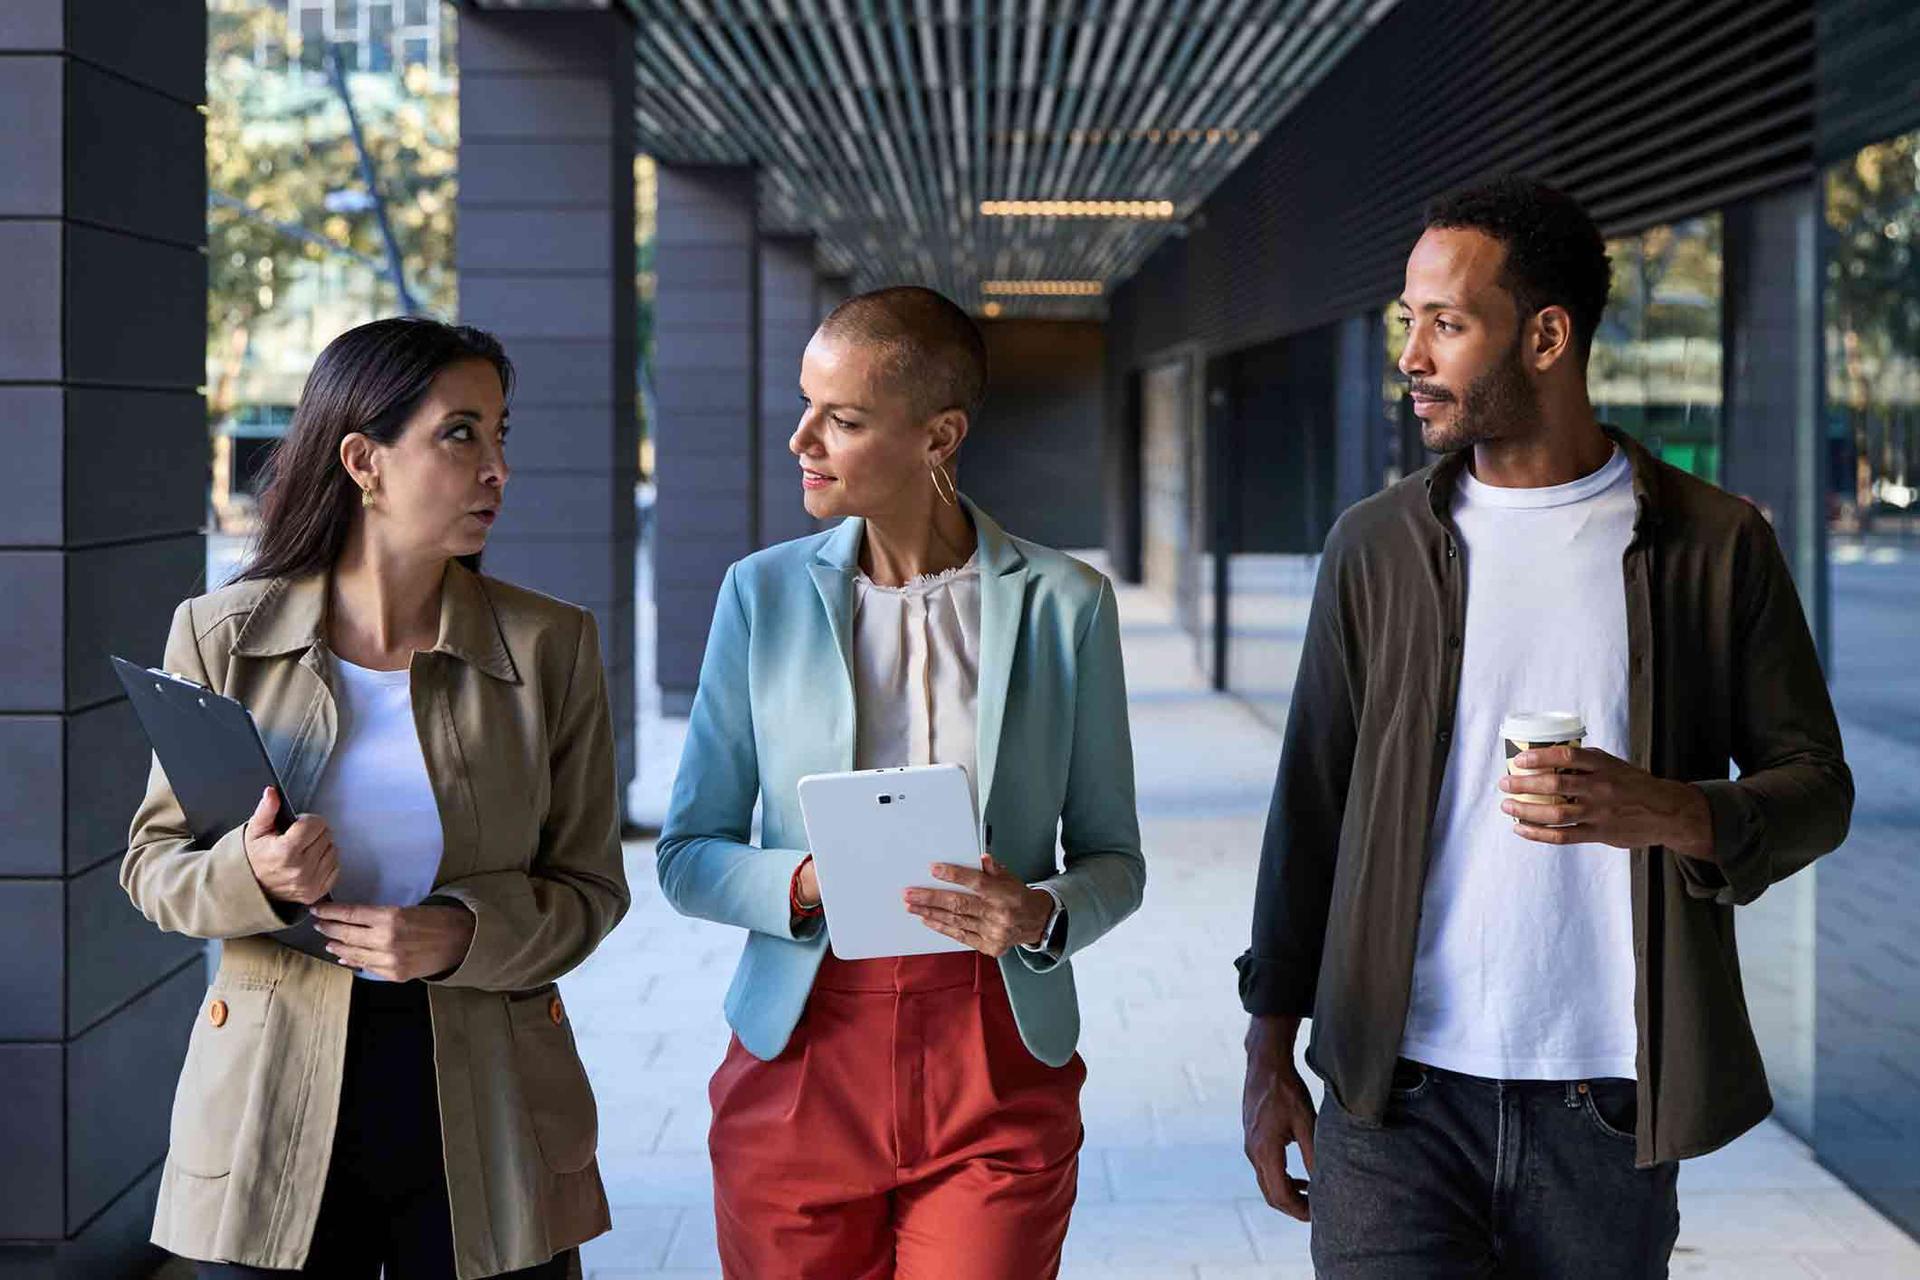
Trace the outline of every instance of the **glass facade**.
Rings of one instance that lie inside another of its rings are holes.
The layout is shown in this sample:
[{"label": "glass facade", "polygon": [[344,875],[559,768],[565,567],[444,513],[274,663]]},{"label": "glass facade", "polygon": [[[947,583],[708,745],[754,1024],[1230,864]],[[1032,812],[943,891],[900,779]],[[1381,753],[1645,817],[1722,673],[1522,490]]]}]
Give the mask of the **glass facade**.
[{"label": "glass facade", "polygon": [[1868,146],[1824,172],[1829,563],[1833,619],[1829,672],[1858,792],[1851,834],[1845,848],[1818,866],[1817,958],[1805,980],[1816,992],[1814,1137],[1821,1159],[1910,1231],[1920,1231],[1920,948],[1914,926],[1920,886],[1914,834],[1920,825],[1920,675],[1912,654],[1920,631],[1920,356],[1920,131]]},{"label": "glass facade", "polygon": [[1598,416],[1636,435],[1666,461],[1711,481],[1719,480],[1722,443],[1722,219],[1711,214],[1664,225],[1607,242],[1613,268],[1612,296],[1596,336],[1589,366],[1589,390]]},{"label": "glass facade", "polygon": [[[219,530],[242,534],[250,525],[258,466],[289,416],[308,368],[326,342],[355,323],[408,310],[451,318],[456,310],[453,245],[458,119],[453,6],[404,4],[399,0],[210,0],[209,9],[207,154],[209,289],[207,381],[214,470],[211,506]],[[326,71],[328,48],[337,48],[345,73],[338,85]],[[348,102],[360,124],[364,155],[350,128]],[[390,250],[380,224],[381,203],[395,246]]]}]

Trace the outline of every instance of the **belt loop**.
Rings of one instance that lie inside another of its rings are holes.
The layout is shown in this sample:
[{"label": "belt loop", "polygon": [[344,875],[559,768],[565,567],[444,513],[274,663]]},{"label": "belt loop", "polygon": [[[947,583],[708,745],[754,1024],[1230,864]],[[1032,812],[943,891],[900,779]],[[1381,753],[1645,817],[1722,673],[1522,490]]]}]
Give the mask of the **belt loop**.
[{"label": "belt loop", "polygon": [[974,951],[975,960],[974,991],[976,995],[983,993],[986,985],[985,970],[985,964],[988,959],[984,952]]},{"label": "belt loop", "polygon": [[1564,1103],[1568,1109],[1576,1109],[1580,1106],[1578,1088],[1575,1082],[1568,1081],[1563,1083]]}]

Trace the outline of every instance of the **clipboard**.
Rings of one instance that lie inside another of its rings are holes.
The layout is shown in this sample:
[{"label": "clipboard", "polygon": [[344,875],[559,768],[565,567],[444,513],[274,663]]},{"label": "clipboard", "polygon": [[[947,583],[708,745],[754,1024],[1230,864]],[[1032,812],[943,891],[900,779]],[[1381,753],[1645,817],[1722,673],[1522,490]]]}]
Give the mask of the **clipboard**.
[{"label": "clipboard", "polygon": [[967,945],[935,931],[908,911],[901,895],[911,886],[970,893],[956,884],[932,879],[927,868],[936,861],[978,866],[982,852],[970,784],[963,766],[944,764],[809,775],[799,780],[798,793],[834,955],[848,960],[968,951]]},{"label": "clipboard", "polygon": [[[111,661],[165,775],[179,801],[196,847],[207,847],[251,817],[266,787],[274,788],[281,801],[274,829],[283,834],[293,823],[288,797],[251,715],[241,703],[177,675],[112,656]],[[268,935],[293,948],[332,961],[325,949],[327,941],[303,914],[300,922]]]}]

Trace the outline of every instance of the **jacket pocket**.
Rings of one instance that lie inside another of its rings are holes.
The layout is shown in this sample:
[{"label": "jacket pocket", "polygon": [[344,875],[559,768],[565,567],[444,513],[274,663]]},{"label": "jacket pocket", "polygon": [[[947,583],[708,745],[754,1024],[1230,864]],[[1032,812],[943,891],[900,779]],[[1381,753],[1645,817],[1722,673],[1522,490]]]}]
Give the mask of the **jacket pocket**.
[{"label": "jacket pocket", "polygon": [[224,1177],[231,1171],[236,1144],[253,1102],[255,1077],[262,1067],[262,1049],[274,992],[271,986],[245,987],[217,985],[207,992],[195,1021],[176,1090],[170,1125],[169,1160],[179,1172],[202,1178]]},{"label": "jacket pocket", "polygon": [[506,998],[520,1092],[542,1156],[549,1168],[557,1173],[574,1173],[586,1167],[593,1159],[597,1146],[597,1108],[585,1070],[577,1052],[566,1010],[554,984]]}]

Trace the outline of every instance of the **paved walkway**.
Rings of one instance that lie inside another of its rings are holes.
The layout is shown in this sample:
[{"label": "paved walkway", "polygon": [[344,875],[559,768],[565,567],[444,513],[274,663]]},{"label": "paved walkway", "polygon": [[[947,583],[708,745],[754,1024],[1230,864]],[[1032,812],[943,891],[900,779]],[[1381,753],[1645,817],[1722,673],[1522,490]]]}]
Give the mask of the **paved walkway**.
[{"label": "paved walkway", "polygon": [[[1087,1143],[1064,1275],[1103,1280],[1281,1280],[1310,1276],[1306,1229],[1265,1207],[1239,1150],[1240,1016],[1230,962],[1244,944],[1258,838],[1278,745],[1277,734],[1235,700],[1207,693],[1195,678],[1190,647],[1151,597],[1128,591],[1121,599],[1149,877],[1147,904],[1120,931],[1076,960],[1090,1077],[1084,1097]],[[602,1160],[616,1228],[584,1252],[594,1280],[717,1277],[705,1146],[706,1080],[726,1046],[719,1003],[741,940],[734,931],[677,917],[658,895],[648,843],[628,847],[636,903],[630,917],[595,957],[565,984],[602,1112]],[[1683,1224],[1674,1275],[1749,1280],[1881,1280],[1920,1276],[1920,1249],[1814,1162],[1803,1145],[1771,1123],[1714,1156],[1688,1163],[1681,1179]],[[650,717],[644,729],[640,807],[661,806],[677,750],[677,725]]]}]

